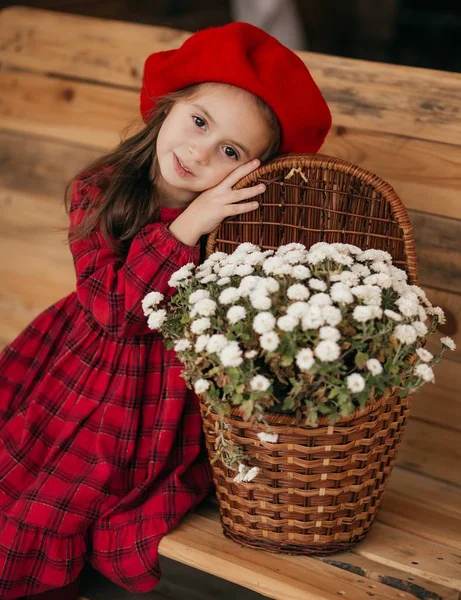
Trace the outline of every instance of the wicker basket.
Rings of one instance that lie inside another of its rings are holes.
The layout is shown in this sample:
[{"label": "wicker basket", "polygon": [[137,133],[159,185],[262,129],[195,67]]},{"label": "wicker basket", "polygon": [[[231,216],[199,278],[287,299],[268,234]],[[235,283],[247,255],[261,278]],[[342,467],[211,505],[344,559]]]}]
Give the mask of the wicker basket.
[{"label": "wicker basket", "polygon": [[[232,440],[244,448],[251,465],[260,467],[261,473],[250,483],[234,483],[234,474],[218,460],[212,467],[224,534],[240,543],[274,552],[293,554],[327,554],[345,550],[365,536],[378,512],[386,480],[392,469],[409,412],[410,400],[391,395],[331,425],[322,416],[317,427],[295,425],[294,417],[283,414],[267,414],[267,421],[279,436],[277,444],[261,442],[256,434],[266,429],[262,425],[245,422],[235,408],[230,419]],[[391,187],[379,178],[359,167],[338,159],[321,155],[286,155],[267,164],[240,181],[237,189],[263,181],[268,189],[260,196],[260,209],[226,221],[208,237],[207,256],[217,250],[232,252],[238,244],[248,241],[268,250],[290,242],[301,242],[307,247],[318,241],[351,243],[363,248],[378,248],[390,252],[396,265],[406,270],[411,283],[417,284],[417,265],[412,229],[404,206]],[[201,401],[204,432],[209,456],[213,456],[217,415]]]}]

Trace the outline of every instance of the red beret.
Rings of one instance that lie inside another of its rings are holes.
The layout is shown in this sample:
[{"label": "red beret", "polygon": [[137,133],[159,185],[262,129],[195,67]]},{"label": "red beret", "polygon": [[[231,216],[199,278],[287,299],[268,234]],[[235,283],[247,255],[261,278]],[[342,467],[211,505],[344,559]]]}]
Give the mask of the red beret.
[{"label": "red beret", "polygon": [[140,103],[143,119],[147,122],[150,113],[159,97],[193,84],[208,82],[217,82],[229,84],[242,88],[258,96],[270,106],[278,117],[282,131],[281,153],[316,153],[321,146],[331,126],[331,113],[320,91],[302,60],[292,51],[261,29],[248,23],[235,22],[223,26],[204,29],[192,35],[177,49],[155,53],[149,56],[145,62]]}]

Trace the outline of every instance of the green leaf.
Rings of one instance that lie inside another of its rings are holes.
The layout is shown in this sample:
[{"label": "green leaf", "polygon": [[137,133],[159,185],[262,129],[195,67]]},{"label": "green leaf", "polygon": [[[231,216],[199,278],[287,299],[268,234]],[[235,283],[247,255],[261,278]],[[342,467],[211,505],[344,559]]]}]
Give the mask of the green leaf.
[{"label": "green leaf", "polygon": [[190,315],[186,314],[184,314],[181,318],[180,322],[182,323],[180,324],[186,324],[190,322],[191,320],[191,319]]},{"label": "green leaf", "polygon": [[280,363],[282,367],[283,366],[290,366],[293,362],[294,358],[290,355],[283,355]]},{"label": "green leaf", "polygon": [[340,390],[339,388],[335,388],[331,390],[328,396],[329,399],[333,399],[339,394]]},{"label": "green leaf", "polygon": [[361,369],[365,368],[366,364],[366,362],[369,358],[368,354],[361,352],[357,352],[357,353],[355,357],[355,364],[357,368]]},{"label": "green leaf", "polygon": [[295,400],[293,397],[289,396],[287,396],[284,401],[282,409],[285,410],[290,410],[294,408],[295,404]]},{"label": "green leaf", "polygon": [[230,383],[234,386],[235,386],[239,383],[240,377],[240,372],[237,368],[233,367],[229,367],[231,368],[228,368],[227,373],[228,374],[230,379]]}]

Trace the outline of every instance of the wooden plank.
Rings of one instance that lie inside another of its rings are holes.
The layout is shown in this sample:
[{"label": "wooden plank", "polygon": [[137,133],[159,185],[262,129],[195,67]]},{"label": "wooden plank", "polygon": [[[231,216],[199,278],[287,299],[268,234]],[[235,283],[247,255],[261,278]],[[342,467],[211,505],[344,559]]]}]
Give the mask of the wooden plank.
[{"label": "wooden plank", "polygon": [[60,79],[43,77],[39,75],[23,73],[0,72],[0,95],[2,99],[0,106],[0,127],[9,131],[20,132],[60,140],[65,140],[105,151],[119,144],[121,132],[136,121],[142,123],[139,113],[139,97],[137,93],[125,90],[114,90],[109,87],[85,83],[71,82]]},{"label": "wooden plank", "polygon": [[407,532],[456,551],[458,556],[458,565],[461,565],[461,489],[457,486],[416,473],[395,466],[386,486],[380,510],[377,517],[379,522],[394,528],[402,532]]},{"label": "wooden plank", "polygon": [[387,566],[417,575],[423,578],[449,588],[461,591],[461,570],[459,566],[459,555],[454,551],[439,544],[427,541],[422,544],[420,536],[400,532],[381,523],[375,523],[367,537],[360,544],[356,550],[360,555]]},{"label": "wooden plank", "polygon": [[[133,133],[143,124],[138,113],[138,93],[79,82],[43,77],[35,74],[3,72],[0,76],[0,89],[4,99],[0,107],[0,126],[12,132],[21,132],[82,145],[104,152],[119,143],[120,135],[129,124],[133,124]],[[360,165],[377,174],[391,184],[409,209],[423,210],[444,216],[461,218],[460,184],[458,174],[461,168],[461,147],[392,135],[366,132],[355,129],[336,127],[329,136],[322,151]]]},{"label": "wooden plank", "polygon": [[[220,524],[207,518],[194,514],[186,517],[179,526],[161,541],[159,548],[160,554],[254,590],[268,597],[283,600],[314,600],[338,598],[338,594],[356,600],[369,599],[370,589],[366,580],[352,573],[336,568],[310,557],[295,557],[283,555],[277,555],[241,546],[223,536]],[[382,584],[377,584],[373,591],[379,598],[413,598],[410,594],[399,592]]]},{"label": "wooden plank", "polygon": [[358,165],[376,174],[391,185],[402,200],[408,209],[422,211],[448,217],[461,218],[461,200],[459,174],[461,170],[461,147],[408,137],[396,134],[389,134],[344,127],[332,127],[321,152],[338,157]]},{"label": "wooden plank", "polygon": [[461,448],[459,431],[438,426],[412,417],[408,422],[397,457],[397,464],[407,469],[428,475],[435,478],[461,486],[461,471],[459,467],[461,463]]},{"label": "wooden plank", "polygon": [[[331,106],[336,125],[404,135],[461,145],[461,116],[459,112],[461,101],[461,74],[395,65],[373,63],[366,61],[302,52],[300,56],[308,66]],[[20,7],[11,7],[3,10],[0,16],[0,31],[3,42],[3,61],[6,66],[51,73],[120,85],[136,89],[140,87],[143,61],[151,52],[178,47],[188,36],[186,32],[87,17],[77,17],[59,13]]]},{"label": "wooden plank", "polygon": [[419,277],[422,284],[460,294],[461,290],[461,220],[450,219],[416,211],[408,211],[413,227],[419,266]]},{"label": "wooden plank", "polygon": [[118,21],[23,7],[7,7],[0,12],[0,35],[3,64],[27,70],[57,74],[137,89],[140,87],[144,59],[152,52],[164,50],[179,46],[191,34],[167,28]]}]

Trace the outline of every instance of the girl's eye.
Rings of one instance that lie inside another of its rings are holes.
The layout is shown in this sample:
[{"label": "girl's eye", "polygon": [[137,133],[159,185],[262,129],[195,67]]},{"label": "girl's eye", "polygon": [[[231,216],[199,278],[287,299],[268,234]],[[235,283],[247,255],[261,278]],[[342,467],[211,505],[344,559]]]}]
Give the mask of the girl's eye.
[{"label": "girl's eye", "polygon": [[225,146],[224,149],[225,155],[236,160],[240,159],[238,154],[233,148],[229,146]]},{"label": "girl's eye", "polygon": [[202,128],[206,125],[206,123],[201,117],[197,116],[193,116],[194,123],[199,127]]}]

